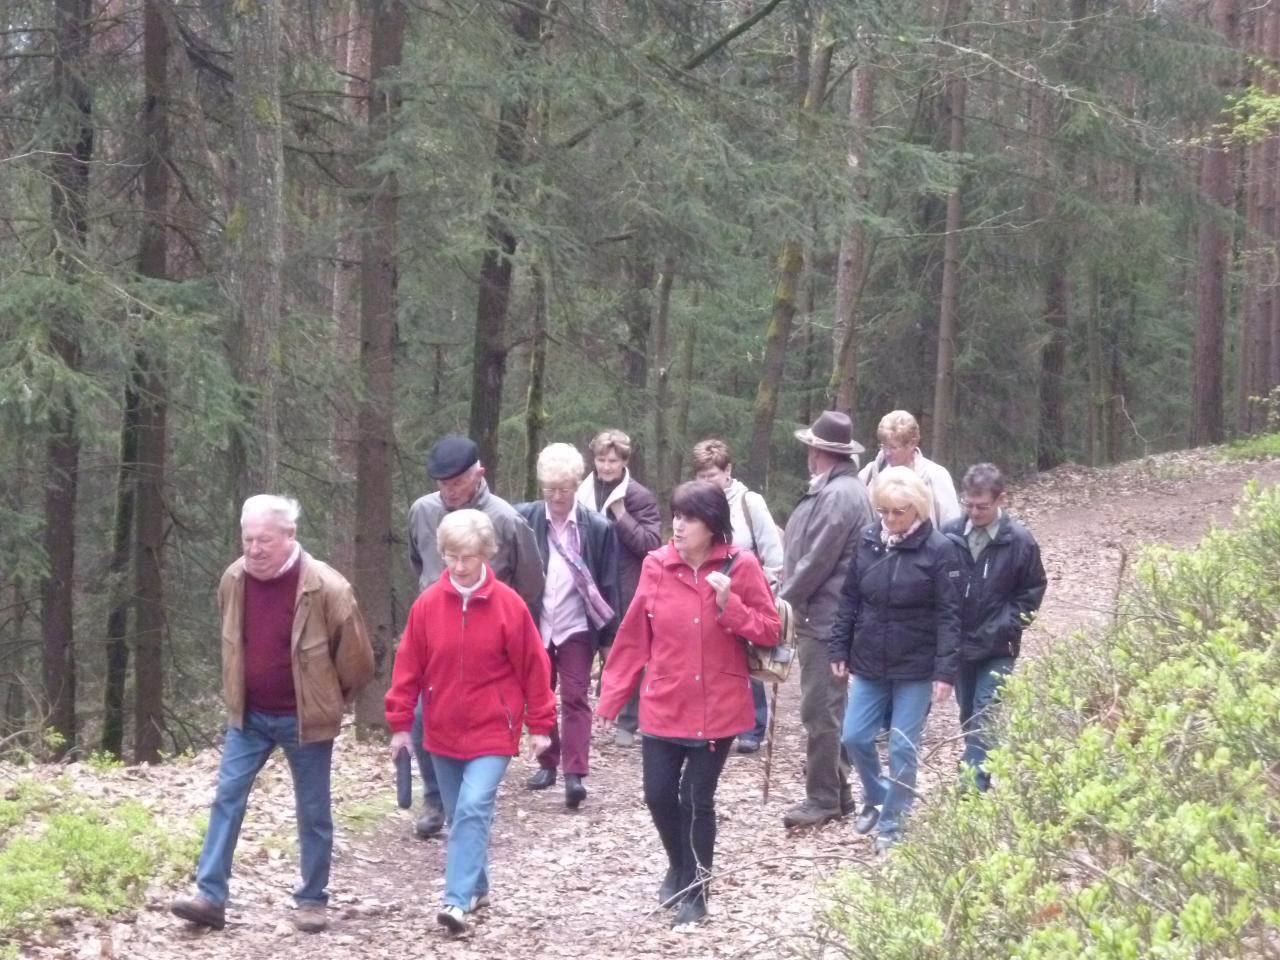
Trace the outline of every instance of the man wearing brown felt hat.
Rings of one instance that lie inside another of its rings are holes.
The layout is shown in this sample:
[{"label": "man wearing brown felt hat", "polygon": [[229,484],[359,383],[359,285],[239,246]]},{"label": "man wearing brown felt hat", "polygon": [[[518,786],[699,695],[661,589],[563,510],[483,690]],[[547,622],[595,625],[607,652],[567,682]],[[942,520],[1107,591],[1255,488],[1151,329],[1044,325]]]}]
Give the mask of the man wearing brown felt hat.
[{"label": "man wearing brown felt hat", "polygon": [[784,567],[779,597],[788,601],[794,609],[801,674],[801,718],[806,731],[806,799],[789,809],[783,819],[786,827],[815,826],[852,812],[854,805],[848,785],[849,763],[842,754],[840,732],[847,694],[847,681],[833,676],[827,662],[827,644],[839,603],[839,596],[858,535],[872,520],[872,510],[866,486],[858,479],[856,455],[865,449],[854,440],[851,419],[840,411],[824,411],[810,427],[795,431],[795,438],[808,448],[809,487],[793,511],[786,526]]}]

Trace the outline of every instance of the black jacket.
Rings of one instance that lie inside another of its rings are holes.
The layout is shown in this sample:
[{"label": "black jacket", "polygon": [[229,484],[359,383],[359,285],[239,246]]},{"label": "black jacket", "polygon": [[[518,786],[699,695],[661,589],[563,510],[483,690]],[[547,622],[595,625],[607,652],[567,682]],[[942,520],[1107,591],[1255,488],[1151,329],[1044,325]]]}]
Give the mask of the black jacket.
[{"label": "black jacket", "polygon": [[955,546],[962,574],[959,588],[962,597],[960,658],[967,661],[980,661],[995,657],[1018,657],[1022,630],[1031,623],[1046,591],[1047,583],[1038,545],[1024,526],[1005,513],[996,536],[974,562],[964,534],[966,521],[962,519],[946,524],[942,530]]},{"label": "black jacket", "polygon": [[[616,611],[613,620],[598,630],[587,624],[593,651],[599,646],[611,644],[623,613],[619,596],[618,569],[618,545],[613,525],[601,515],[585,508],[580,504],[575,504],[582,559],[590,572],[602,597]],[[545,502],[539,500],[515,505],[516,509],[532,528],[545,576],[551,548],[548,539],[548,525]],[[535,623],[540,621],[541,602],[533,612]]]},{"label": "black jacket", "polygon": [[872,680],[938,680],[954,682],[955,657],[960,637],[960,596],[956,586],[960,575],[953,544],[927,521],[892,550],[885,547],[880,538],[881,523],[872,523],[861,532],[841,593],[840,604],[828,647],[829,662],[846,662],[852,674]]}]

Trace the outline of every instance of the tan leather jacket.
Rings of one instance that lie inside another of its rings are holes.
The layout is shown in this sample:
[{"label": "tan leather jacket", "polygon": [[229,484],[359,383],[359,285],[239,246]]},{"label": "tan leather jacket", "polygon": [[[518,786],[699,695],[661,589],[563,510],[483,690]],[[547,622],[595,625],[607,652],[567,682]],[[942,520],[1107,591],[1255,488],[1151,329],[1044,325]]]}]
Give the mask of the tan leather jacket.
[{"label": "tan leather jacket", "polygon": [[[299,743],[329,740],[337,736],[345,706],[374,675],[374,655],[351,586],[337,571],[303,551],[292,635],[293,678],[297,704]],[[242,729],[245,706],[243,639],[244,558],[232,562],[222,576],[218,592],[221,623],[223,689],[229,726]]]}]

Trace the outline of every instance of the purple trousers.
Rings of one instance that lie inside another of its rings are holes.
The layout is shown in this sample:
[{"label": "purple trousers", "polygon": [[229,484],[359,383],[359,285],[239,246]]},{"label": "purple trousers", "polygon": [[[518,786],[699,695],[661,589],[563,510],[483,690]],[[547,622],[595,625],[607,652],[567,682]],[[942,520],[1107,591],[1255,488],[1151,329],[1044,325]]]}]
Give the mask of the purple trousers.
[{"label": "purple trousers", "polygon": [[592,716],[588,697],[592,652],[588,636],[585,632],[572,635],[559,645],[552,644],[548,649],[551,665],[551,684],[553,690],[559,687],[560,703],[558,725],[550,730],[551,747],[538,758],[541,767],[553,769],[559,766],[565,774],[588,775],[588,759],[592,728]]}]

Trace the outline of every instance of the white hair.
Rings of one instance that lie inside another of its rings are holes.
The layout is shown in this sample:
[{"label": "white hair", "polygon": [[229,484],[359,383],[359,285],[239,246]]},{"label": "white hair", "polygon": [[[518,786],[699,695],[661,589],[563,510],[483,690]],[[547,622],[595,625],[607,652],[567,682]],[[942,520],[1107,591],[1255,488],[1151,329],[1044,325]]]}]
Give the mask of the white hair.
[{"label": "white hair", "polygon": [[242,527],[248,518],[265,514],[270,514],[280,527],[287,530],[296,530],[298,520],[301,510],[298,501],[292,498],[269,494],[260,494],[249,497],[243,504],[241,515]]}]

